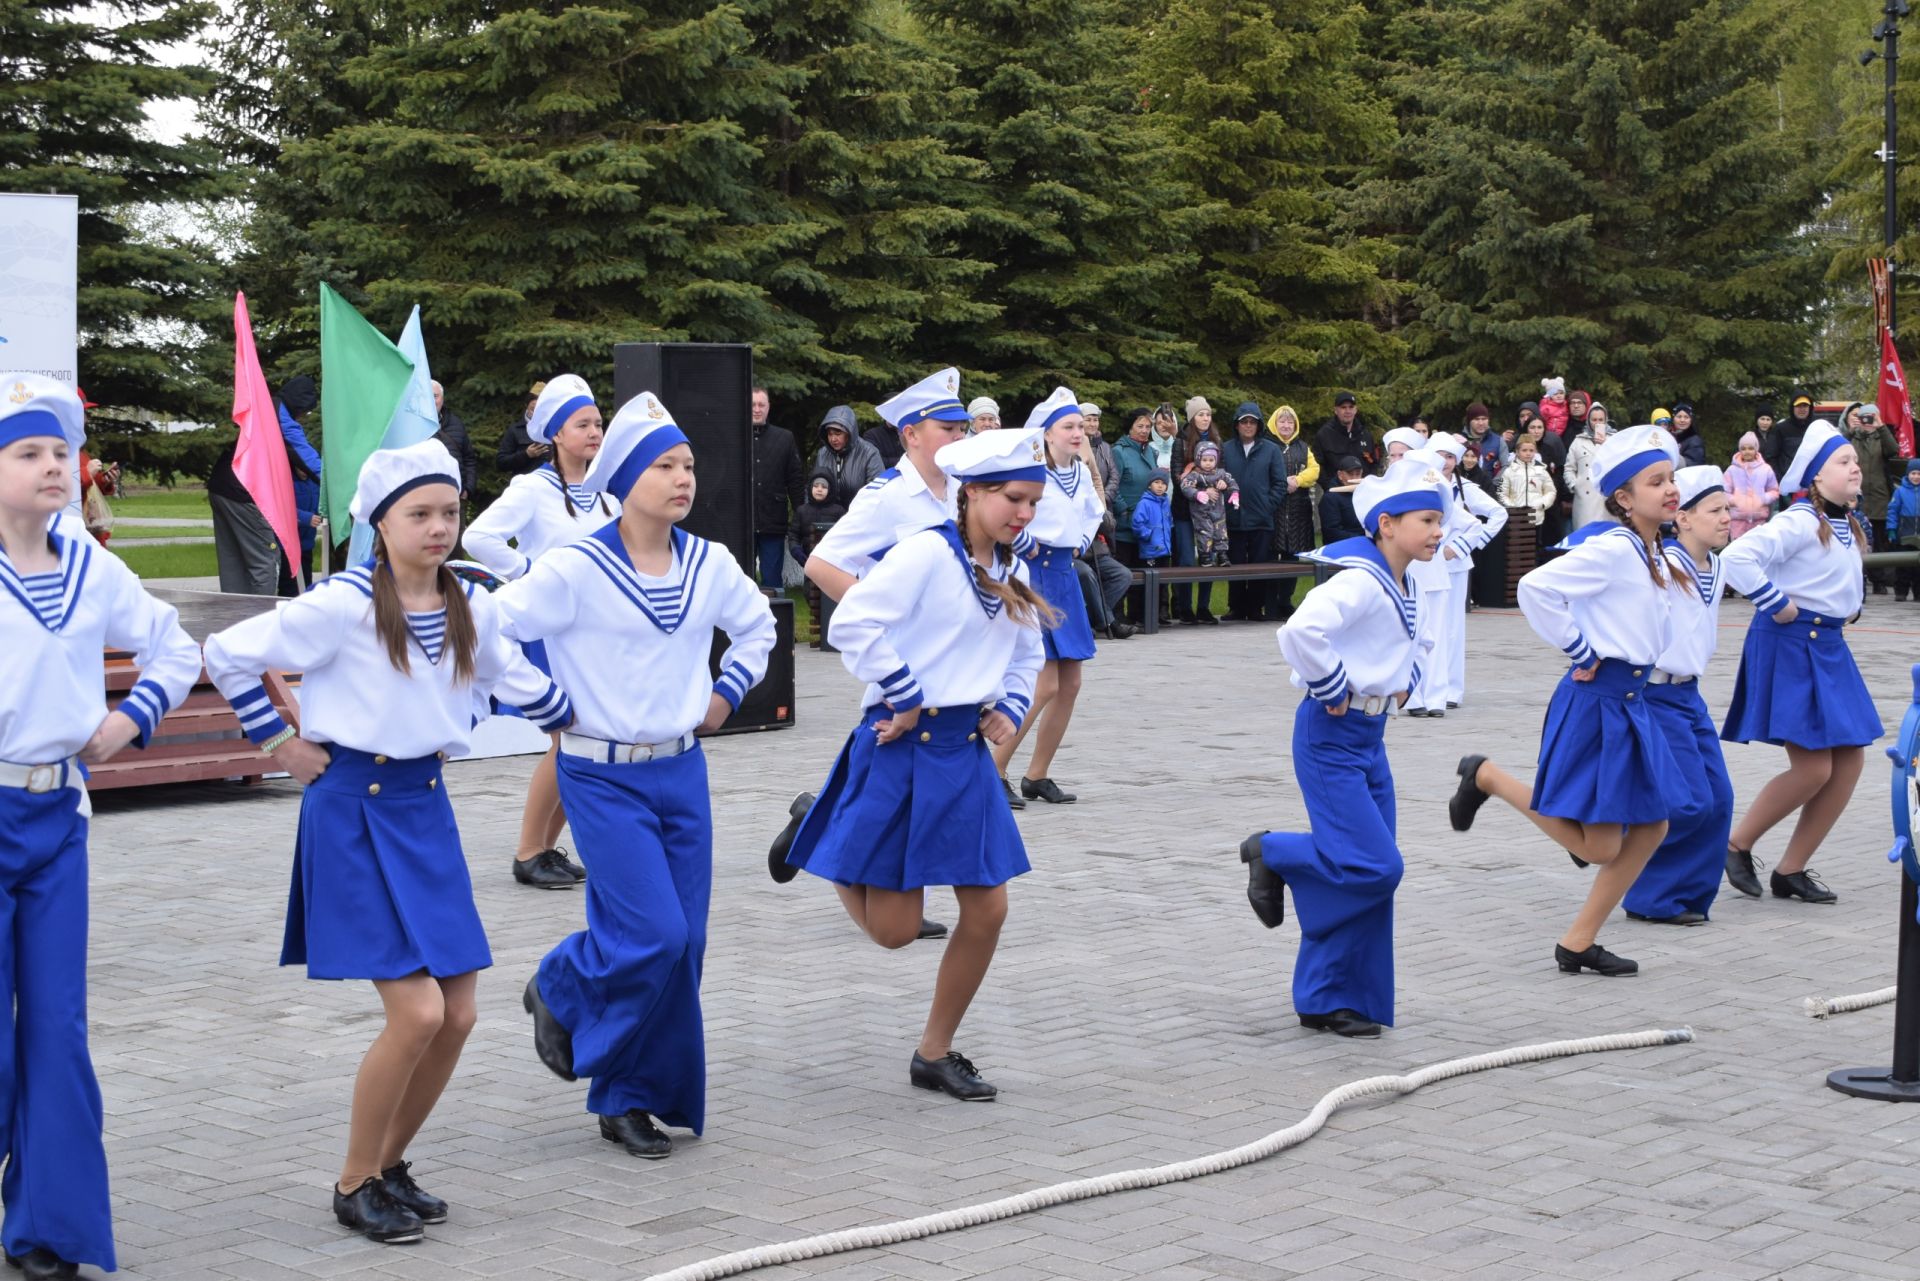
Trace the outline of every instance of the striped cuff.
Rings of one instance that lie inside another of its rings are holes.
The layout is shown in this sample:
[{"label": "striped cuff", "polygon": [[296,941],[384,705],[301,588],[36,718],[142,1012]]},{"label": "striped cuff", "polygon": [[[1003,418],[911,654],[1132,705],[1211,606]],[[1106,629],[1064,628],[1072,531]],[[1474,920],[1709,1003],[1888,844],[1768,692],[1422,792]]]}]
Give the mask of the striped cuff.
[{"label": "striped cuff", "polygon": [[164,689],[153,681],[142,679],[130,689],[117,708],[133,720],[138,728],[135,745],[142,748],[147,746],[157,725],[172,706]]},{"label": "striped cuff", "polygon": [[1769,615],[1779,612],[1787,605],[1788,599],[1785,593],[1769,580],[1763,582],[1758,590],[1750,596],[1753,606],[1758,613]]},{"label": "striped cuff", "polygon": [[1310,695],[1317,700],[1329,704],[1337,704],[1346,697],[1349,681],[1342,663],[1333,672],[1318,680],[1308,682],[1307,689]]},{"label": "striped cuff", "polygon": [[1016,693],[1009,693],[999,702],[994,705],[994,709],[1007,716],[1017,728],[1022,725],[1030,709],[1030,703],[1027,698]]},{"label": "striped cuff", "polygon": [[907,711],[921,706],[924,701],[924,694],[908,668],[904,665],[895,672],[878,682],[884,701],[895,711]]},{"label": "striped cuff", "polygon": [[1583,636],[1577,636],[1575,641],[1563,647],[1570,660],[1573,667],[1583,669],[1590,666],[1597,661],[1598,656]]},{"label": "striped cuff", "polygon": [[731,708],[737,711],[752,683],[750,675],[741,663],[735,661],[727,664],[714,684],[714,690],[728,702]]},{"label": "striped cuff", "polygon": [[1015,554],[1023,558],[1031,558],[1035,556],[1040,545],[1027,529],[1023,529],[1016,536],[1012,544],[1012,549]]},{"label": "striped cuff", "polygon": [[264,684],[258,684],[250,689],[228,699],[247,737],[257,746],[289,727],[269,699]]},{"label": "striped cuff", "polygon": [[542,729],[551,732],[566,728],[573,721],[573,710],[570,699],[555,683],[549,680],[545,693],[537,702],[525,705],[520,709],[525,717]]},{"label": "striped cuff", "polygon": [[1415,664],[1412,669],[1407,688],[1409,696],[1418,688],[1422,674],[1419,665]]}]

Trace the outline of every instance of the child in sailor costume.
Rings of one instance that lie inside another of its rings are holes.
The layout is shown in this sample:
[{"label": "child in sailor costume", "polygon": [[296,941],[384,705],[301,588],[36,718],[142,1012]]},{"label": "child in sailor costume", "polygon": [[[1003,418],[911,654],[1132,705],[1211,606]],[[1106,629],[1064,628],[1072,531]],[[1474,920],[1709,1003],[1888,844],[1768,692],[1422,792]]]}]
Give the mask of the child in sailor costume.
[{"label": "child in sailor costume", "polygon": [[1838,898],[1805,868],[1847,805],[1864,764],[1864,748],[1880,737],[1883,725],[1843,636],[1843,626],[1859,614],[1864,592],[1863,556],[1869,544],[1851,508],[1862,488],[1861,466],[1854,446],[1825,420],[1811,424],[1780,484],[1782,493],[1808,491],[1783,511],[1733,544],[1723,557],[1727,583],[1755,604],[1722,737],[1731,743],[1764,742],[1785,746],[1789,769],[1766,783],[1731,833],[1726,859],[1727,878],[1740,892],[1756,898],[1761,892],[1751,850],[1766,833],[1798,809],[1801,815],[1769,881],[1772,895],[1821,904]]},{"label": "child in sailor costume", "polygon": [[1355,509],[1370,537],[1343,540],[1323,548],[1317,558],[1343,569],[1310,591],[1277,636],[1294,685],[1306,691],[1294,714],[1293,761],[1311,830],[1303,833],[1257,833],[1240,845],[1249,871],[1248,897],[1262,923],[1273,929],[1284,920],[1284,888],[1291,886],[1302,935],[1293,981],[1293,1003],[1302,1025],[1351,1037],[1373,1037],[1394,1020],[1393,897],[1405,866],[1397,845],[1394,785],[1384,748],[1385,721],[1417,685],[1433,646],[1421,624],[1427,601],[1407,571],[1442,546],[1452,495],[1435,457],[1416,451],[1389,464],[1383,476],[1364,478],[1354,493]]},{"label": "child in sailor costume", "polygon": [[1686,804],[1669,816],[1666,836],[1623,900],[1628,917],[1664,924],[1689,925],[1706,922],[1719,886],[1735,797],[1716,730],[1700,692],[1700,681],[1715,650],[1723,579],[1718,550],[1727,546],[1732,518],[1722,470],[1711,466],[1691,466],[1675,474],[1681,503],[1674,519],[1677,534],[1664,545],[1672,573],[1684,588],[1673,602],[1673,636],[1649,677],[1644,697],[1657,728],[1665,734],[1688,794]]},{"label": "child in sailor costume", "polygon": [[1595,533],[1520,580],[1519,605],[1536,632],[1566,654],[1572,665],[1556,687],[1543,724],[1535,783],[1530,789],[1482,755],[1468,755],[1459,764],[1460,784],[1449,806],[1454,830],[1466,831],[1488,796],[1496,794],[1568,851],[1577,865],[1602,864],[1580,912],[1554,950],[1560,970],[1616,976],[1637,973],[1638,965],[1599,946],[1596,935],[1666,836],[1669,816],[1688,806],[1690,787],[1644,697],[1657,662],[1673,645],[1675,604],[1698,587],[1689,577],[1675,574],[1660,547],[1660,526],[1679,509],[1673,474],[1679,453],[1672,436],[1659,427],[1641,426],[1610,436],[1596,454],[1595,469],[1619,526]]},{"label": "child in sailor costume", "polygon": [[[384,1243],[418,1241],[424,1224],[444,1221],[448,1208],[415,1185],[403,1155],[451,1076],[475,1017],[476,972],[491,963],[441,765],[467,749],[477,694],[496,694],[548,729],[565,725],[571,715],[566,696],[502,632],[494,601],[443,563],[459,539],[459,468],[442,443],[432,439],[401,449],[375,451],[362,466],[350,511],[375,531],[374,563],[325,578],[310,592],[207,638],[204,655],[209,676],[233,706],[247,735],[306,787],[302,797],[281,965],[305,964],[309,979],[371,979],[385,1007],[386,1026],[369,1049],[356,1084],[346,1157],[333,1196],[338,1221]],[[261,677],[269,671],[301,672],[300,727],[288,727],[270,702]]]},{"label": "child in sailor costume", "polygon": [[1029,713],[1044,653],[1041,632],[1054,612],[1030,586],[1011,545],[1045,493],[1044,444],[1040,431],[984,432],[941,449],[938,459],[958,487],[956,520],[906,538],[844,598],[831,623],[830,638],[851,673],[867,683],[864,714],[790,843],[788,863],[834,883],[852,919],[881,947],[898,948],[915,939],[927,886],[952,885],[961,910],[939,971],[932,1006],[908,1074],[913,1085],[967,1100],[991,1099],[996,1091],[952,1045],[953,1036],[993,957],[1007,905],[1005,882],[1030,869],[1023,844],[1001,792],[987,742],[1008,741]]},{"label": "child in sailor costume", "polygon": [[1047,490],[1030,523],[1013,546],[1016,554],[1025,560],[1033,587],[1059,615],[1059,622],[1047,630],[1044,640],[1046,662],[1036,688],[1031,714],[1011,740],[994,745],[993,755],[1006,792],[1010,760],[1029,729],[1038,724],[1035,746],[1019,788],[1021,799],[1070,804],[1078,798],[1062,790],[1050,777],[1052,762],[1070,722],[1081,684],[1081,664],[1096,655],[1095,641],[1074,564],[1096,536],[1104,513],[1096,478],[1078,456],[1086,433],[1076,394],[1064,387],[1059,387],[1029,414],[1023,432],[1043,432]]},{"label": "child in sailor costume", "polygon": [[[510,635],[523,642],[544,642],[552,670],[574,700],[575,724],[559,741],[559,793],[591,877],[586,884],[586,929],[564,938],[545,956],[522,996],[535,1021],[536,1051],[565,1080],[589,1077],[586,1110],[598,1116],[600,1136],[643,1158],[669,1156],[672,1142],[654,1121],[702,1132],[705,1116],[704,1035],[699,995],[712,879],[712,825],[706,761],[694,731],[717,729],[765,674],[776,626],[765,596],[725,549],[678,529],[695,496],[691,445],[657,395],[642,391],[616,413],[584,484],[620,503],[621,518],[546,556],[496,595]],[[717,681],[709,676],[708,658],[716,627],[731,639]]]},{"label": "child in sailor costume", "polygon": [[[77,537],[49,524],[67,501],[74,443],[82,439],[82,406],[73,392],[52,378],[23,373],[0,375],[0,633],[0,682],[9,694],[0,719],[0,987],[10,1019],[0,1050],[0,1154],[7,1162],[0,1192],[5,1211],[0,1233],[7,1261],[33,1278],[73,1276],[79,1263],[116,1268],[100,1094],[88,1049],[86,1027],[89,815],[83,764],[103,763],[131,742],[144,747],[163,715],[186,696],[199,673],[198,649],[179,626],[176,609],[147,595],[134,574],[82,530]],[[106,709],[103,651],[108,646],[133,652],[142,676],[111,713]]]},{"label": "child in sailor costume", "polygon": [[1442,431],[1425,443],[1426,450],[1441,456],[1453,495],[1447,518],[1447,530],[1440,552],[1428,562],[1417,562],[1410,570],[1428,603],[1427,618],[1433,646],[1432,658],[1423,666],[1423,681],[1409,701],[1410,716],[1440,716],[1463,701],[1465,682],[1465,632],[1470,573],[1474,566],[1473,553],[1485,547],[1506,526],[1507,511],[1478,485],[1462,483],[1457,471],[1466,446],[1458,438]]},{"label": "child in sailor costume", "polygon": [[[513,478],[501,496],[475,519],[462,541],[469,555],[509,582],[524,575],[538,557],[590,535],[618,513],[612,501],[570,478],[584,475],[603,443],[602,418],[588,383],[577,375],[562,374],[545,383],[525,427],[530,440],[553,448],[552,460]],[[548,890],[575,888],[587,874],[556,845],[566,822],[556,780],[557,739],[531,775],[512,871],[518,883]],[[535,665],[546,671],[544,650],[531,644],[527,652]]]}]

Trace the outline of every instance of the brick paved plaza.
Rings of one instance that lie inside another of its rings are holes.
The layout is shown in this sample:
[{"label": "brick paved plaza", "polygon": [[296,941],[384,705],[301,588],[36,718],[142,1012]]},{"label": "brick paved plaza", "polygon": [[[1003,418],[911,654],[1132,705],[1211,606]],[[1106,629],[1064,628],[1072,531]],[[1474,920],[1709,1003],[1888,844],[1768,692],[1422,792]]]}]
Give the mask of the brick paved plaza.
[{"label": "brick paved plaza", "polygon": [[[1465,838],[1444,821],[1454,760],[1471,745],[1529,772],[1556,659],[1516,614],[1477,612],[1468,622],[1470,704],[1441,721],[1399,720],[1388,731],[1408,870],[1398,899],[1399,1025],[1375,1043],[1300,1030],[1287,998],[1296,928],[1264,931],[1247,908],[1235,846],[1248,831],[1302,822],[1288,758],[1293,693],[1268,627],[1187,628],[1102,646],[1056,775],[1081,803],[1020,817],[1036,871],[1016,882],[1000,957],[957,1044],[1002,1091],[984,1107],[912,1090],[906,1079],[940,944],[886,953],[862,941],[821,882],[770,883],[763,853],[794,791],[817,786],[854,714],[857,688],[832,655],[799,654],[798,728],[709,743],[717,825],[716,880],[706,983],[710,1128],[663,1163],[638,1162],[597,1137],[578,1086],[555,1081],[535,1060],[519,991],[543,950],[581,922],[581,895],[516,888],[507,870],[529,759],[460,763],[447,772],[497,965],[480,980],[481,1020],[453,1086],[412,1154],[421,1183],[455,1205],[418,1247],[378,1247],[334,1225],[326,1193],[343,1148],[351,1074],[380,1017],[369,985],[313,983],[276,965],[299,790],[289,781],[103,795],[93,837],[92,1035],[106,1100],[121,1260],[126,1278],[636,1278],[732,1249],[984,1200],[1061,1180],[1215,1152],[1295,1123],[1324,1091],[1352,1079],[1530,1041],[1690,1024],[1697,1043],[1495,1071],[1338,1114],[1319,1137],[1269,1162],[1166,1189],[1123,1194],[904,1246],[753,1274],[863,1278],[1422,1278],[1920,1278],[1920,1109],[1848,1099],[1824,1088],[1830,1068],[1889,1061],[1891,1006],[1815,1023],[1801,1000],[1890,984],[1897,905],[1883,757],[1871,756],[1862,790],[1816,866],[1842,898],[1832,908],[1722,894],[1711,925],[1687,930],[1615,920],[1601,940],[1644,967],[1629,980],[1559,975],[1550,952],[1587,883],[1560,851],[1496,804]],[[1908,702],[1920,608],[1874,597],[1853,641],[1891,733]],[[1729,601],[1709,703],[1725,708],[1747,608]],[[1784,758],[1774,748],[1729,751],[1741,805]],[[1771,865],[1785,833],[1757,851]]]}]

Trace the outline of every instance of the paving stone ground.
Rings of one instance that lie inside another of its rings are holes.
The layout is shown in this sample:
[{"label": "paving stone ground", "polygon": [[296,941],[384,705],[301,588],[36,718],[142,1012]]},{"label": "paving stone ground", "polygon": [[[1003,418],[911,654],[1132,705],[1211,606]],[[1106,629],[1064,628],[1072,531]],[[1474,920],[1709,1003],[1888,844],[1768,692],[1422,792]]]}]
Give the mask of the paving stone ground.
[{"label": "paving stone ground", "polygon": [[[103,794],[93,835],[92,1037],[106,1100],[122,1274],[131,1278],[635,1278],[733,1249],[985,1200],[1057,1181],[1214,1152],[1293,1124],[1334,1085],[1490,1049],[1604,1032],[1692,1025],[1693,1045],[1577,1058],[1471,1076],[1339,1113],[1316,1139],[1264,1163],[1165,1189],[1123,1194],[899,1247],[760,1272],[764,1278],[1365,1278],[1793,1278],[1920,1278],[1920,1109],[1854,1100],[1824,1088],[1829,1069],[1890,1060],[1891,1007],[1813,1022],[1803,997],[1870,990],[1892,982],[1897,901],[1882,758],[1816,864],[1841,897],[1831,908],[1723,894],[1710,926],[1682,930],[1615,920],[1602,940],[1644,966],[1635,979],[1561,976],[1550,951],[1587,885],[1561,852],[1495,804],[1468,837],[1450,832],[1443,813],[1455,759],[1472,747],[1529,770],[1556,659],[1514,613],[1477,612],[1469,619],[1470,701],[1443,721],[1399,720],[1388,729],[1408,871],[1398,898],[1398,1027],[1360,1044],[1298,1028],[1287,996],[1297,928],[1264,931],[1247,908],[1235,846],[1248,831],[1303,823],[1288,756],[1293,703],[1270,628],[1228,624],[1103,645],[1055,774],[1081,801],[1019,818],[1036,870],[1016,882],[1001,953],[958,1043],[1002,1089],[997,1103],[968,1106],[909,1088],[906,1076],[941,945],[885,952],[863,942],[821,882],[770,883],[762,857],[794,791],[817,786],[854,715],[857,690],[834,657],[801,652],[797,728],[711,741],[717,868],[705,988],[710,1077],[708,1130],[661,1163],[637,1162],[598,1138],[578,1087],[557,1082],[537,1064],[518,993],[543,950],[581,922],[581,896],[516,888],[506,871],[529,761],[461,762],[447,771],[497,964],[480,981],[481,1018],[455,1082],[411,1155],[422,1183],[454,1203],[452,1220],[415,1248],[373,1246],[335,1227],[326,1197],[343,1146],[351,1075],[380,1018],[372,989],[275,968],[299,789],[289,782]],[[1891,732],[1910,699],[1920,608],[1877,598],[1851,637]],[[1708,701],[1723,710],[1748,610],[1730,601]],[[1760,746],[1728,750],[1742,803],[1784,758]]]}]

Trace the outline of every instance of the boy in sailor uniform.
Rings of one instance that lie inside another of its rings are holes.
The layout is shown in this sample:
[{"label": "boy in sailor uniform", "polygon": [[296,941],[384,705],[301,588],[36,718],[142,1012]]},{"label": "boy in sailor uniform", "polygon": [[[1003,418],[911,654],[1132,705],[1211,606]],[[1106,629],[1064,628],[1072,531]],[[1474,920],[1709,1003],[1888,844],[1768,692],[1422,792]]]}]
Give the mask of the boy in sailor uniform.
[{"label": "boy in sailor uniform", "polygon": [[1788,769],[1765,784],[1731,834],[1726,859],[1727,880],[1742,893],[1755,898],[1762,894],[1751,852],[1760,839],[1798,809],[1801,815],[1769,880],[1773,897],[1831,904],[1838,897],[1806,869],[1809,861],[1845,809],[1864,765],[1864,748],[1879,738],[1884,728],[1843,636],[1843,625],[1858,616],[1865,592],[1862,560],[1869,543],[1853,508],[1863,482],[1856,448],[1824,419],[1811,424],[1780,483],[1782,493],[1806,492],[1781,513],[1736,541],[1723,556],[1727,583],[1755,604],[1722,737],[1731,742],[1763,741],[1785,747]]},{"label": "boy in sailor uniform", "polygon": [[[700,1132],[704,1128],[705,1056],[699,993],[712,877],[712,830],[706,762],[694,731],[717,729],[764,676],[776,629],[766,597],[726,550],[678,529],[695,498],[694,455],[686,437],[655,394],[642,391],[616,413],[583,484],[619,503],[620,517],[586,538],[549,553],[496,595],[510,635],[523,642],[544,642],[551,669],[573,698],[576,723],[559,744],[558,781],[562,801],[591,877],[586,884],[586,929],[562,940],[545,956],[522,998],[535,1020],[536,1051],[562,1079],[592,1078],[586,1102],[603,1138],[642,1158],[666,1158],[672,1141],[656,1122]],[[716,627],[731,639],[717,681],[709,676],[708,656]]]},{"label": "boy in sailor uniform", "polygon": [[926,887],[952,885],[961,910],[940,968],[930,1011],[909,1067],[911,1084],[970,1101],[993,1099],[997,1091],[951,1043],[993,956],[1007,908],[1006,881],[1030,869],[1024,847],[1001,791],[988,744],[1009,742],[1030,712],[1043,653],[1040,630],[1057,619],[1051,607],[1027,584],[1027,567],[1013,552],[1045,489],[1044,445],[1039,431],[998,431],[945,446],[938,459],[958,486],[955,520],[904,539],[846,595],[830,624],[830,638],[852,675],[866,683],[865,713],[790,842],[788,864],[833,882],[849,915],[873,941],[886,948],[903,947],[917,936]]},{"label": "boy in sailor uniform", "polygon": [[1671,571],[1684,587],[1673,604],[1673,637],[1649,677],[1645,698],[1655,723],[1665,736],[1689,790],[1687,805],[1671,814],[1666,837],[1623,900],[1628,917],[1664,924],[1689,925],[1705,923],[1719,886],[1734,807],[1734,794],[1717,733],[1698,686],[1716,647],[1723,570],[1717,552],[1728,544],[1732,513],[1721,469],[1704,465],[1682,468],[1675,477],[1681,503],[1674,519],[1675,537],[1665,543]]},{"label": "boy in sailor uniform", "polygon": [[[86,1041],[86,982],[89,807],[82,765],[107,761],[130,743],[145,746],[164,713],[188,693],[200,669],[198,649],[179,626],[176,609],[147,595],[134,574],[82,530],[75,537],[51,522],[67,503],[76,443],[83,439],[82,404],[73,392],[50,377],[0,373],[0,634],[0,687],[9,691],[0,722],[0,988],[11,1020],[0,1043],[0,1150],[7,1166],[0,1184],[5,1259],[31,1278],[72,1277],[80,1263],[115,1269],[101,1097]],[[133,652],[142,676],[113,711],[106,710],[103,650],[109,646]]]},{"label": "boy in sailor uniform", "polygon": [[1075,393],[1060,386],[1031,412],[1023,431],[1043,433],[1046,469],[1045,497],[1013,548],[1026,561],[1033,586],[1060,617],[1044,634],[1046,662],[1038,679],[1032,713],[1011,740],[996,744],[992,752],[1006,793],[1013,795],[1007,778],[1010,761],[1029,728],[1038,725],[1035,746],[1019,787],[1019,798],[1056,804],[1073,803],[1077,796],[1062,790],[1050,777],[1052,762],[1070,722],[1081,684],[1081,665],[1096,654],[1095,640],[1073,564],[1097,534],[1103,515],[1097,481],[1079,455],[1086,433]]},{"label": "boy in sailor uniform", "polygon": [[[350,511],[375,531],[373,563],[329,577],[298,598],[213,635],[205,644],[206,669],[254,742],[306,788],[302,797],[281,965],[305,964],[310,979],[371,979],[387,1020],[365,1056],[354,1087],[347,1151],[332,1196],[337,1221],[379,1242],[404,1243],[421,1240],[423,1224],[445,1222],[449,1208],[415,1184],[405,1154],[455,1069],[474,1019],[477,971],[492,964],[449,798],[442,783],[442,761],[467,749],[476,695],[494,693],[550,730],[564,726],[572,715],[565,695],[502,634],[493,600],[444,564],[458,541],[461,495],[457,462],[440,442],[430,439],[405,448],[373,452],[362,466]],[[268,671],[302,672],[300,727],[288,727],[269,701],[261,677]]]},{"label": "boy in sailor uniform", "polygon": [[1405,866],[1397,846],[1394,786],[1384,747],[1384,724],[1419,682],[1433,645],[1421,624],[1426,602],[1407,570],[1431,558],[1442,544],[1452,495],[1434,457],[1417,452],[1389,464],[1383,476],[1363,478],[1355,492],[1355,510],[1369,535],[1323,547],[1320,557],[1343,570],[1310,591],[1277,636],[1294,685],[1306,692],[1294,715],[1293,760],[1311,830],[1303,833],[1257,832],[1239,847],[1249,873],[1248,897],[1262,924],[1274,929],[1284,921],[1284,890],[1291,885],[1302,936],[1293,979],[1293,1004],[1302,1026],[1350,1037],[1375,1037],[1394,1020],[1393,897]]},{"label": "boy in sailor uniform", "polygon": [[[564,373],[544,383],[525,426],[530,441],[552,448],[550,460],[513,479],[500,497],[476,518],[463,539],[467,553],[505,580],[518,579],[544,553],[587,537],[617,513],[606,495],[588,490],[580,482],[603,443],[602,415],[584,378]],[[548,890],[575,888],[587,874],[556,845],[566,822],[556,783],[557,738],[531,775],[512,872],[517,883]],[[528,657],[544,670],[544,652],[532,645]]]},{"label": "boy in sailor uniform", "polygon": [[1442,718],[1447,710],[1458,707],[1464,696],[1466,607],[1474,552],[1482,548],[1505,527],[1508,513],[1476,484],[1463,484],[1457,472],[1466,446],[1456,437],[1441,431],[1425,442],[1425,451],[1439,456],[1453,495],[1447,518],[1447,528],[1440,552],[1428,562],[1417,564],[1410,570],[1429,607],[1425,612],[1433,647],[1432,658],[1423,665],[1423,681],[1410,700],[1410,715]]},{"label": "boy in sailor uniform", "polygon": [[1531,571],[1520,582],[1519,606],[1536,632],[1567,655],[1571,665],[1555,689],[1542,729],[1535,783],[1531,790],[1482,754],[1467,755],[1459,762],[1460,783],[1448,809],[1454,830],[1468,831],[1485,799],[1496,794],[1568,851],[1577,866],[1601,865],[1584,904],[1554,950],[1560,971],[1618,976],[1636,973],[1639,965],[1598,945],[1597,934],[1667,834],[1669,816],[1689,806],[1691,781],[1682,776],[1667,739],[1650,713],[1645,693],[1657,663],[1674,642],[1673,614],[1697,583],[1674,572],[1661,548],[1661,526],[1679,510],[1679,494],[1673,478],[1679,449],[1666,430],[1646,424],[1610,436],[1597,452],[1594,465],[1609,513],[1622,523],[1581,540],[1563,556]]}]

